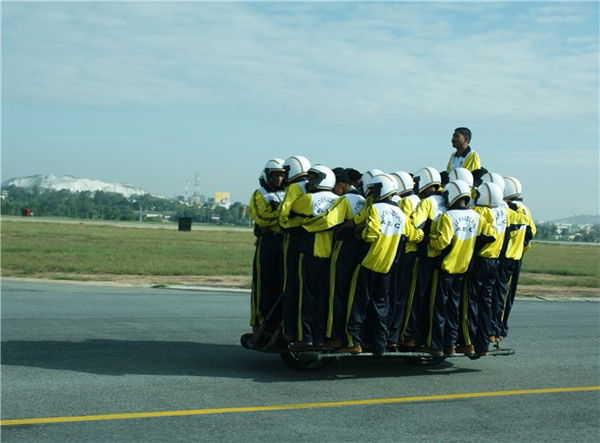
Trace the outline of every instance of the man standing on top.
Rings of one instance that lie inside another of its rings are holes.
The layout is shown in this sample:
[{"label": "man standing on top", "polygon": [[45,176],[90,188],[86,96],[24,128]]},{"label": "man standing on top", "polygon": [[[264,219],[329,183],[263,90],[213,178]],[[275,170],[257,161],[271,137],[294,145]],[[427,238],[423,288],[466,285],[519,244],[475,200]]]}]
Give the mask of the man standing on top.
[{"label": "man standing on top", "polygon": [[474,151],[473,151],[469,145],[471,140],[471,131],[465,127],[460,127],[455,129],[451,142],[453,147],[456,149],[456,152],[451,154],[447,167],[447,172],[453,169],[459,168],[461,167],[471,171],[481,168],[481,162],[478,154]]}]

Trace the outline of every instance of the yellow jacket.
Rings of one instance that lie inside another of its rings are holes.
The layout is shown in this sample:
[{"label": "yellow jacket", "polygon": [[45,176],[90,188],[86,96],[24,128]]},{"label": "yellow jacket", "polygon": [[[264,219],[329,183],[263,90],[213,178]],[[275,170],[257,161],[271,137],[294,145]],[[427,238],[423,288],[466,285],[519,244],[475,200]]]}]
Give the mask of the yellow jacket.
[{"label": "yellow jacket", "polygon": [[481,168],[481,162],[478,154],[474,151],[470,150],[469,146],[469,151],[465,157],[456,156],[456,152],[452,153],[449,159],[447,166],[447,172],[450,172],[451,169],[455,169],[461,167],[467,169],[471,171]]},{"label": "yellow jacket", "polygon": [[351,220],[365,207],[365,198],[361,195],[357,193],[349,193],[341,196],[335,202],[326,212],[305,222],[303,228],[309,232],[314,232],[326,230],[336,226],[346,221]]},{"label": "yellow jacket", "polygon": [[484,220],[495,237],[493,242],[485,244],[478,253],[480,257],[495,259],[499,257],[501,253],[505,238],[506,231],[508,227],[515,227],[520,224],[527,222],[526,217],[507,207],[499,207],[493,208],[477,206],[473,208],[480,216]]},{"label": "yellow jacket", "polygon": [[[330,191],[322,191],[318,192],[304,194],[294,201],[291,212],[296,214],[305,222],[309,222],[312,217],[323,215],[338,199],[337,195]],[[327,230],[325,231],[317,232],[312,235],[306,235],[307,247],[307,251],[316,257],[327,258],[331,256],[333,237],[333,230]]]},{"label": "yellow jacket", "polygon": [[277,207],[281,202],[283,198],[283,191],[269,192],[263,187],[259,187],[252,195],[249,205],[249,215],[256,225],[265,228],[269,228],[276,232],[281,232],[281,229],[279,225],[279,210]]},{"label": "yellow jacket", "polygon": [[[418,205],[412,216],[413,223],[416,228],[423,229],[427,235],[430,231],[431,227],[447,209],[445,200],[441,195],[435,194],[421,200]],[[436,256],[437,252],[433,251],[429,243],[427,243],[426,248],[428,257],[432,257]]]},{"label": "yellow jacket", "polygon": [[[409,219],[411,223],[413,223],[412,216],[414,212],[420,201],[420,199],[417,195],[413,194],[402,198],[399,204],[400,208]],[[417,246],[416,242],[412,241],[407,241],[405,247],[405,252],[413,252],[417,251]]]},{"label": "yellow jacket", "polygon": [[[467,272],[474,251],[476,239],[484,230],[485,222],[482,222],[478,214],[473,210],[469,208],[462,209],[454,209],[446,211],[433,226],[430,235],[430,245],[436,256],[440,256],[444,253],[441,264],[441,269],[450,274],[461,274]],[[489,230],[486,235],[490,234]]]},{"label": "yellow jacket", "polygon": [[291,213],[293,203],[300,197],[306,193],[306,188],[307,180],[302,181],[290,184],[286,189],[285,196],[279,208],[279,224],[285,229],[297,227],[301,225],[304,221],[304,217],[298,217]]},{"label": "yellow jacket", "polygon": [[522,202],[514,201],[518,208],[517,212],[523,217],[523,222],[518,229],[511,231],[505,255],[506,258],[517,260],[522,259],[523,253],[530,249],[532,245],[528,244],[526,247],[525,244],[527,229],[529,227],[533,236],[536,236],[537,229],[532,217],[530,211]]},{"label": "yellow jacket", "polygon": [[366,215],[366,222],[364,230],[362,232],[362,239],[366,242],[371,244],[369,249],[361,264],[366,268],[379,273],[388,273],[395,260],[399,243],[403,234],[410,240],[421,241],[423,237],[423,231],[415,228],[408,220],[406,216],[395,203],[379,202],[370,206]]}]

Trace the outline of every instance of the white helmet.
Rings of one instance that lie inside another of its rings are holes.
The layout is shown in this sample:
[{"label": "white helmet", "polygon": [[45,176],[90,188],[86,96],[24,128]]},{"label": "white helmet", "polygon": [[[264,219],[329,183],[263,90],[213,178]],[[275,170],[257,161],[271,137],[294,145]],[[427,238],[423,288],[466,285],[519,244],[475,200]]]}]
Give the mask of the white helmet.
[{"label": "white helmet", "polygon": [[367,188],[370,181],[377,175],[383,174],[384,173],[380,169],[374,168],[367,171],[362,175],[361,179],[361,183],[362,183],[364,188],[366,189]]},{"label": "white helmet", "polygon": [[362,191],[361,191],[363,195],[366,195],[368,188],[369,185],[374,176],[378,175],[383,174],[383,171],[375,168],[369,170],[364,173],[363,174],[361,178],[361,187]]},{"label": "white helmet", "polygon": [[429,187],[435,185],[441,185],[441,178],[440,174],[438,170],[432,167],[426,167],[422,168],[414,174],[413,179],[418,187],[419,194]]},{"label": "white helmet", "polygon": [[298,155],[292,156],[285,160],[283,166],[287,174],[286,180],[287,178],[288,183],[298,179],[302,177],[306,176],[308,170],[310,169],[311,165],[310,161],[305,157]]},{"label": "white helmet", "polygon": [[505,183],[503,178],[500,174],[493,172],[489,172],[485,174],[481,177],[482,184],[483,183],[494,183],[498,185],[501,189],[503,192],[505,187]]},{"label": "white helmet", "polygon": [[503,192],[504,199],[509,199],[521,197],[522,190],[522,186],[519,180],[513,177],[504,177],[505,184],[504,193]]},{"label": "white helmet", "polygon": [[503,196],[501,188],[497,184],[489,182],[484,182],[477,188],[475,201],[475,205],[479,206],[498,207],[502,202],[502,196]]},{"label": "white helmet", "polygon": [[396,181],[398,185],[397,189],[400,196],[408,193],[414,191],[414,181],[411,175],[404,171],[397,171],[390,174]]},{"label": "white helmet", "polygon": [[267,183],[271,184],[271,172],[285,172],[284,165],[284,160],[279,158],[274,158],[269,160],[268,160],[261,174],[259,181],[262,179]]},{"label": "white helmet", "polygon": [[444,188],[444,195],[446,199],[448,208],[449,208],[461,198],[465,197],[470,198],[471,196],[471,191],[470,187],[466,181],[460,180],[453,180],[448,183]]},{"label": "white helmet", "polygon": [[460,167],[451,170],[448,174],[450,181],[455,180],[462,180],[468,183],[470,187],[473,187],[474,180],[473,175],[469,170],[465,168]]},{"label": "white helmet", "polygon": [[[308,170],[309,180],[318,190],[332,190],[336,183],[336,179],[335,175],[331,169],[323,165],[315,165]],[[316,178],[309,178],[313,174]]]},{"label": "white helmet", "polygon": [[389,174],[380,174],[373,177],[370,181],[367,191],[367,195],[373,195],[374,200],[377,201],[383,200],[397,193],[397,184],[395,179]]}]

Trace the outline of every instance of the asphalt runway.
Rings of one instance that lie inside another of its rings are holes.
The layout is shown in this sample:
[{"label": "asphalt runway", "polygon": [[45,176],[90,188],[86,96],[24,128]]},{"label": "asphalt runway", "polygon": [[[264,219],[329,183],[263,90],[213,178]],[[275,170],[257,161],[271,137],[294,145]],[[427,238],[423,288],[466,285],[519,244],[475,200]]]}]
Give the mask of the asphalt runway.
[{"label": "asphalt runway", "polygon": [[[399,358],[339,360],[317,372],[300,372],[287,368],[276,355],[248,351],[239,345],[239,336],[248,331],[248,295],[243,294],[2,281],[2,339],[1,358],[2,442],[226,441],[262,442],[301,441],[599,441],[600,437],[600,302],[518,301],[513,312],[510,334],[504,344],[517,350],[513,357],[453,358],[434,368],[410,367]],[[51,423],[35,423],[39,419],[50,419]]]}]

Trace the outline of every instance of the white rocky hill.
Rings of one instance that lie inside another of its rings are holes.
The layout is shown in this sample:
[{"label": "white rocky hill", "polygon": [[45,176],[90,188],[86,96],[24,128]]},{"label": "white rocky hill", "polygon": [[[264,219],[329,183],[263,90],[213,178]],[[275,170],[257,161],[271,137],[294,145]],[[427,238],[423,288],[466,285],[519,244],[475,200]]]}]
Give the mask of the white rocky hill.
[{"label": "white rocky hill", "polygon": [[[142,188],[127,184],[108,183],[100,180],[84,178],[79,178],[67,175],[56,176],[51,174],[45,175],[35,175],[24,177],[13,178],[2,183],[2,189],[11,185],[18,187],[29,188],[37,186],[43,189],[60,190],[67,190],[74,192],[90,191],[91,192],[100,191],[118,193],[128,197],[135,195],[143,195],[151,193]],[[152,194],[155,197],[165,198],[158,195]]]}]

